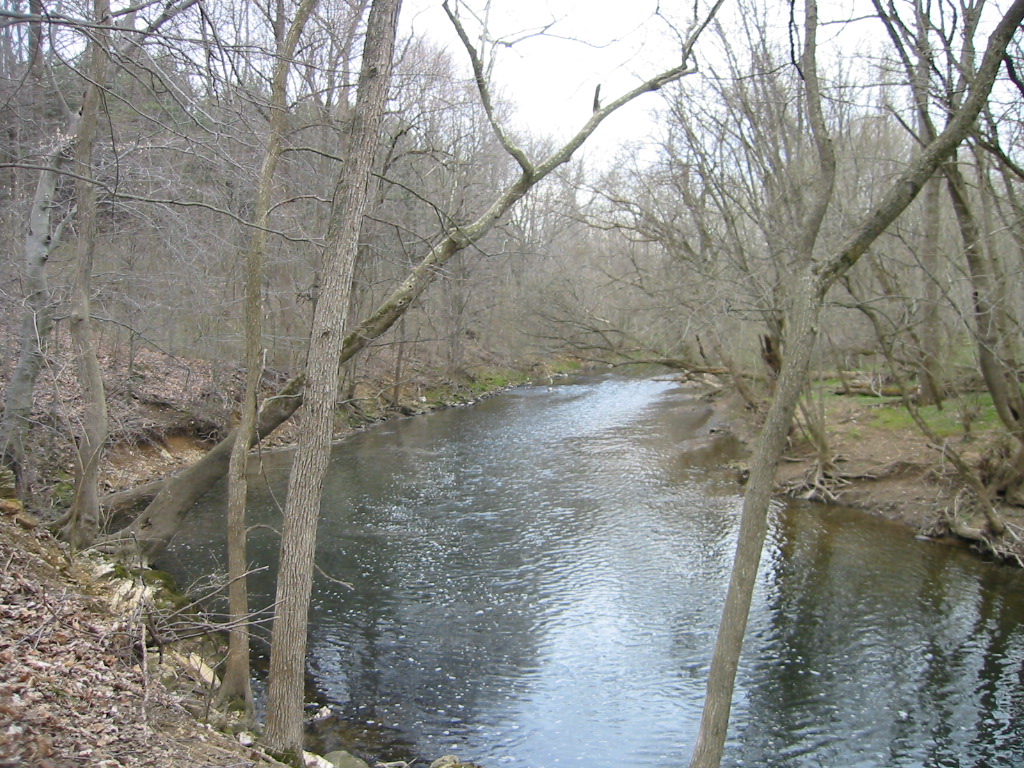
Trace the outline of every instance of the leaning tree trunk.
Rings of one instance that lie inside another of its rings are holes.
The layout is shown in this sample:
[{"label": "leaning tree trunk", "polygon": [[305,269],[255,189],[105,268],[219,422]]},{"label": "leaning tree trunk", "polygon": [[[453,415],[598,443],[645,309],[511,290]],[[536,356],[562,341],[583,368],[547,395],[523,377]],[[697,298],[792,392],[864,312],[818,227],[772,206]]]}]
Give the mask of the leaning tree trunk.
[{"label": "leaning tree trunk", "polygon": [[[386,332],[426,290],[456,254],[479,241],[534,187],[567,162],[609,116],[627,104],[697,71],[688,62],[697,40],[725,0],[717,0],[701,23],[695,25],[684,44],[681,64],[659,73],[604,105],[590,116],[577,133],[538,164],[531,162],[522,149],[512,143],[492,117],[492,126],[506,151],[520,164],[521,172],[471,224],[451,228],[380,305],[344,338],[339,359],[339,366],[357,354]],[[228,470],[228,456],[236,433],[232,432],[212,451],[187,470],[168,478],[147,508],[133,523],[101,542],[102,549],[119,553],[123,557],[140,556],[150,560],[165,548],[192,506]],[[276,397],[268,400],[261,411],[260,434],[264,436],[288,419],[301,405],[305,380],[302,374],[286,384]],[[476,57],[476,52],[463,34],[463,40],[472,57],[482,101],[491,117],[491,104],[482,65]]]},{"label": "leaning tree trunk", "polygon": [[279,753],[301,756],[308,607],[312,589],[316,536],[324,476],[328,465],[338,387],[338,362],[341,354],[362,220],[369,201],[369,186],[387,100],[401,0],[373,0],[368,19],[347,163],[335,192],[331,225],[323,262],[323,281],[313,320],[307,364],[307,383],[303,409],[303,425],[291,471],[284,513],[268,681],[267,719],[264,739],[271,749]]},{"label": "leaning tree trunk", "polygon": [[769,410],[757,443],[747,484],[734,563],[712,658],[699,733],[690,768],[718,768],[724,750],[734,686],[764,541],[768,525],[768,509],[774,489],[777,464],[785,448],[790,427],[803,388],[816,339],[820,305],[814,298],[814,281],[809,273],[798,284],[791,311],[787,314],[786,351]]},{"label": "leaning tree trunk", "polygon": [[835,154],[822,111],[816,60],[817,4],[811,0],[805,4],[804,45],[800,61],[806,91],[808,115],[818,166],[808,189],[807,210],[794,243],[795,263],[787,266],[795,272],[787,297],[783,360],[764,427],[759,438],[748,480],[733,568],[712,659],[701,723],[690,768],[718,768],[723,754],[736,675],[767,527],[769,503],[775,487],[776,466],[784,451],[791,423],[803,390],[817,335],[824,295],[813,272],[815,246],[833,194],[836,171]]},{"label": "leaning tree trunk", "polygon": [[[774,483],[774,468],[782,452],[777,430],[788,428],[804,378],[806,366],[800,359],[784,362],[783,372],[759,448],[755,454],[742,515],[740,535],[721,626],[709,674],[708,693],[691,768],[718,768],[723,754],[736,670],[764,539],[770,498]],[[799,281],[796,299],[806,306],[790,306],[798,330],[791,329],[791,337],[805,349],[787,349],[787,355],[804,356],[817,336],[816,321],[831,286],[851,269],[883,231],[911,204],[927,181],[970,132],[989,95],[1007,47],[1024,18],[1024,0],[1015,0],[990,36],[986,52],[966,100],[953,115],[945,130],[913,160],[872,210],[864,216],[836,252],[811,267],[812,286]],[[821,157],[824,126],[821,120],[813,44],[815,4],[808,1],[803,68],[808,103]],[[805,238],[813,233],[810,228],[805,228]]]},{"label": "leaning tree trunk", "polygon": [[248,596],[246,574],[248,570],[246,520],[248,456],[257,421],[257,397],[263,369],[262,347],[262,278],[275,171],[281,154],[282,138],[287,126],[286,85],[297,43],[318,0],[303,0],[287,33],[281,41],[274,73],[270,104],[270,131],[260,175],[256,204],[256,222],[247,256],[245,292],[245,363],[247,375],[236,439],[230,454],[227,522],[230,631],[225,669],[217,699],[222,703],[236,698],[243,701],[247,720],[252,716],[254,708],[249,657]]},{"label": "leaning tree trunk", "polygon": [[[137,559],[140,564],[148,562],[162,552],[179,528],[187,513],[195,504],[229,469],[231,452],[237,436],[237,430],[232,430],[226,437],[198,461],[164,481],[153,499],[142,513],[129,525],[99,542],[98,548],[126,560]],[[257,430],[250,440],[250,445],[270,434],[293,415],[302,403],[305,376],[298,376],[287,383],[275,396],[267,399],[260,411]]]}]

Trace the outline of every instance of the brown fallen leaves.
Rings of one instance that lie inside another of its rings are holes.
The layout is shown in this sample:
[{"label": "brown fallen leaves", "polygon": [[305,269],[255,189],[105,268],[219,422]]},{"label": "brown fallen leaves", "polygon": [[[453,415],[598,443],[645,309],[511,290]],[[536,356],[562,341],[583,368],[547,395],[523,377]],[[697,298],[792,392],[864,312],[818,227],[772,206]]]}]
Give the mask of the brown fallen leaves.
[{"label": "brown fallen leaves", "polygon": [[88,766],[103,768],[210,766],[252,766],[266,758],[199,724],[184,711],[180,700],[145,670],[137,654],[138,633],[130,617],[114,615],[100,597],[84,594],[75,587],[88,577],[42,529],[26,530],[16,525],[10,516],[0,514],[0,768],[28,767],[61,768]]}]

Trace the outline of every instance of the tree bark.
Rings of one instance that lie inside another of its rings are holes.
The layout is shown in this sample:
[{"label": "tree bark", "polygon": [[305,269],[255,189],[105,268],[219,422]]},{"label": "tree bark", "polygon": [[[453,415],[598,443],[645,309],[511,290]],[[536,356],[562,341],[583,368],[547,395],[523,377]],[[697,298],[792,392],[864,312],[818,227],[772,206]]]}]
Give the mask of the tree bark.
[{"label": "tree bark", "polygon": [[694,768],[716,768],[720,765],[725,743],[737,670],[768,522],[768,509],[775,486],[776,467],[784,449],[796,406],[805,383],[807,370],[817,335],[816,323],[820,314],[820,303],[816,301],[814,281],[808,272],[799,280],[791,311],[787,314],[786,353],[768,413],[757,443],[747,484],[736,551],[725,603],[713,653],[699,732],[690,766]]},{"label": "tree bark", "polygon": [[247,482],[249,446],[254,441],[258,415],[257,406],[259,386],[264,368],[262,350],[262,282],[275,171],[282,151],[282,141],[287,125],[287,82],[293,56],[308,19],[318,0],[303,0],[296,12],[294,20],[284,33],[284,8],[278,7],[278,57],[273,76],[270,104],[270,132],[261,169],[255,204],[255,224],[246,260],[245,303],[245,365],[247,374],[236,438],[230,453],[227,520],[228,575],[229,581],[228,598],[231,626],[224,673],[218,695],[220,703],[235,699],[242,699],[246,719],[252,716],[254,708],[250,666],[249,629],[245,619],[249,614],[246,574],[248,570],[246,522]]},{"label": "tree bark", "polygon": [[[923,305],[921,311],[919,382],[919,402],[923,405],[935,405],[941,408],[945,388],[942,371],[941,334],[939,307],[942,292],[938,283],[939,277],[941,222],[940,216],[941,186],[940,177],[936,174],[929,179],[922,193],[924,228],[920,241],[919,256],[924,276]],[[929,23],[921,3],[917,1],[915,9],[917,42],[916,53],[918,58],[913,75],[913,90],[918,113],[919,139],[925,146],[935,140],[935,128],[929,116],[930,89],[933,54],[928,41]]]},{"label": "tree bark", "polygon": [[[718,768],[722,759],[737,667],[766,529],[768,508],[774,483],[775,469],[785,442],[778,435],[788,430],[817,335],[817,319],[826,296],[837,279],[846,274],[884,230],[907,208],[927,181],[969,133],[988,98],[1006,48],[1024,18],[1024,0],[1015,0],[990,36],[986,52],[968,97],[955,113],[944,131],[907,167],[875,209],[866,215],[834,253],[811,267],[807,278],[798,279],[787,340],[787,353],[779,383],[753,462],[742,514],[739,543],[708,680],[708,692],[691,768]],[[803,65],[808,103],[821,158],[824,126],[819,123],[820,107],[814,58],[815,3],[808,1]],[[801,253],[811,254],[817,231],[811,226],[804,227]],[[790,339],[800,348],[789,349]]]},{"label": "tree bark", "polygon": [[76,251],[76,274],[72,291],[72,304],[69,324],[79,381],[84,402],[81,434],[76,439],[77,457],[75,493],[68,521],[61,533],[76,548],[92,544],[100,528],[100,508],[98,490],[100,463],[108,433],[106,394],[92,330],[91,305],[91,283],[98,228],[98,213],[95,187],[88,178],[92,175],[94,149],[99,121],[101,101],[107,79],[110,12],[109,0],[94,0],[95,27],[89,47],[90,53],[86,88],[81,107],[75,159],[78,236]]},{"label": "tree bark", "polygon": [[[991,492],[1017,503],[1024,483],[1024,398],[1016,371],[1007,364],[1006,347],[1007,332],[1000,324],[1001,313],[998,303],[998,280],[1005,277],[997,272],[991,259],[987,258],[978,225],[969,201],[967,186],[954,155],[943,167],[949,192],[962,241],[971,284],[977,354],[979,367],[997,414],[1016,444],[1013,457],[990,479]],[[992,531],[1000,536],[1005,529]]]},{"label": "tree bark", "polygon": [[736,675],[767,527],[769,505],[775,486],[776,467],[784,449],[794,414],[805,383],[817,336],[817,325],[824,299],[812,271],[814,251],[833,193],[836,170],[835,154],[822,112],[816,58],[817,4],[812,0],[805,3],[804,44],[800,62],[804,83],[809,122],[818,162],[817,172],[810,187],[812,195],[795,244],[796,273],[790,286],[784,327],[785,345],[781,368],[769,409],[754,455],[744,503],[734,563],[712,659],[700,729],[690,768],[718,768],[723,754]]},{"label": "tree bark", "polygon": [[[2,418],[0,422],[0,453],[4,464],[14,470],[21,490],[25,491],[25,441],[29,428],[35,383],[44,364],[44,349],[53,327],[53,300],[47,279],[46,266],[51,253],[60,242],[63,222],[53,229],[52,220],[53,200],[60,175],[69,158],[70,140],[63,140],[49,155],[45,170],[40,172],[28,219],[28,228],[24,240],[26,297],[19,335],[19,359],[7,387]],[[77,117],[74,124],[67,127],[72,136],[77,130]]]},{"label": "tree bark", "polygon": [[314,566],[316,535],[324,475],[328,465],[339,374],[339,366],[362,219],[368,203],[371,173],[377,150],[391,76],[393,52],[401,0],[374,0],[369,14],[346,167],[336,189],[332,209],[332,219],[323,265],[323,281],[313,320],[307,364],[307,384],[303,407],[304,425],[293,462],[284,513],[271,648],[265,741],[274,752],[301,756],[307,617]]}]

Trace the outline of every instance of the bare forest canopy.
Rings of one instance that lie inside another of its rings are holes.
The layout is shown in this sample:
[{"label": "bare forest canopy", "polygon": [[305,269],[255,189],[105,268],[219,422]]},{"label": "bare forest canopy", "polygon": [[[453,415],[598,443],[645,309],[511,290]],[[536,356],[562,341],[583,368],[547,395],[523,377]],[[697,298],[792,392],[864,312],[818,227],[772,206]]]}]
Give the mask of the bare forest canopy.
[{"label": "bare forest canopy", "polygon": [[[829,3],[713,0],[670,11],[654,1],[640,23],[622,26],[621,39],[588,38],[579,23],[600,4],[581,4],[553,17],[554,3],[434,2],[447,37],[397,36],[402,0],[83,2],[0,0],[0,297],[4,408],[0,421],[0,455],[24,498],[60,513],[61,532],[73,544],[146,559],[166,545],[197,498],[228,472],[231,643],[221,695],[252,707],[245,596],[246,448],[300,413],[301,425],[284,509],[269,679],[266,742],[280,753],[294,753],[302,741],[303,661],[320,495],[339,402],[397,407],[431,378],[464,383],[484,370],[539,364],[558,356],[609,364],[652,362],[728,380],[764,419],[746,490],[737,554],[709,676],[706,706],[692,766],[715,768],[722,757],[734,681],[778,463],[797,415],[816,459],[805,492],[827,498],[843,472],[830,446],[824,408],[807,394],[808,372],[833,372],[844,390],[891,385],[941,460],[956,469],[960,508],[978,512],[979,524],[951,514],[950,528],[1019,555],[1019,537],[1006,512],[1024,506],[1024,396],[1021,392],[1024,290],[1024,0],[851,0]],[[216,447],[158,486],[145,511],[123,527],[106,525],[102,499],[114,442],[161,432],[147,423],[184,402],[191,433],[205,433]],[[620,57],[603,83],[584,75],[571,89],[593,91],[566,138],[553,138],[543,120],[517,119],[516,88],[547,88],[579,74],[572,62],[583,51]],[[934,430],[919,409],[947,405],[968,413],[964,396],[980,391],[992,419],[991,440],[970,455]],[[588,165],[580,151],[611,116],[633,119],[634,133],[612,156]],[[502,77],[538,46],[553,46],[565,61],[528,86]],[[143,414],[138,430],[124,424],[125,413]]]},{"label": "bare forest canopy", "polygon": [[[77,390],[74,329],[84,310],[108,370],[107,393],[131,393],[155,354],[177,371],[206,370],[206,400],[234,403],[245,342],[245,256],[255,228],[267,233],[260,286],[266,382],[302,373],[322,276],[321,265],[352,124],[368,2],[317,4],[294,51],[283,107],[272,104],[274,64],[295,10],[291,3],[179,2],[117,6],[3,0],[0,4],[0,239],[0,320],[5,348],[0,370],[5,385],[4,450],[27,488],[53,491],[53,478],[34,461],[89,444],[86,400],[56,396]],[[676,66],[675,77],[650,81],[643,99],[623,107],[648,133],[621,147],[612,161],[558,163],[530,182],[487,233],[426,267],[431,285],[397,308],[380,336],[343,367],[343,394],[370,380],[383,400],[395,384],[416,390],[423,372],[440,371],[453,381],[479,370],[566,355],[588,362],[652,361],[728,373],[754,400],[763,396],[783,357],[794,264],[819,162],[798,53],[806,32],[797,6],[744,0],[724,6],[679,66],[668,40],[688,40],[696,21],[667,16],[652,3],[644,32],[667,46],[663,68],[638,73],[634,86]],[[1019,33],[1008,43],[990,98],[954,157],[828,294],[812,366],[886,381],[930,403],[987,387],[1006,428],[1008,457],[1019,463],[1024,156],[1024,64]],[[558,146],[541,123],[524,130],[516,119],[515,83],[501,85],[502,65],[525,44],[599,48],[608,41],[573,40],[573,17],[524,16],[518,31],[489,36],[482,8],[455,3],[469,52],[422,37],[400,38],[359,246],[349,311],[350,330],[376,315],[432,250],[485,215],[502,197]],[[999,3],[851,2],[822,10],[818,63],[824,125],[835,153],[835,191],[811,255],[831,253],[860,213],[873,208],[913,157],[940,133],[968,95],[990,32],[1003,9]],[[258,220],[255,193],[276,114],[281,116],[281,145],[266,220]],[[595,116],[618,96],[608,85],[594,97]],[[1017,499],[1019,483],[1004,476],[994,486]],[[199,380],[183,374],[179,392]]]}]

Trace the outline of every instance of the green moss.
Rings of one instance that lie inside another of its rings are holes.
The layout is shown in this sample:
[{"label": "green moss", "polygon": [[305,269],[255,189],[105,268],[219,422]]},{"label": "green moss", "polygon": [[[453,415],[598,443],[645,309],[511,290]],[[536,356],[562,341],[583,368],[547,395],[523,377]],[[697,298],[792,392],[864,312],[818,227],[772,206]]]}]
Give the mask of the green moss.
[{"label": "green moss", "polygon": [[74,499],[75,491],[74,481],[72,477],[64,472],[59,472],[53,486],[52,501],[55,508],[62,509],[70,507]]}]

